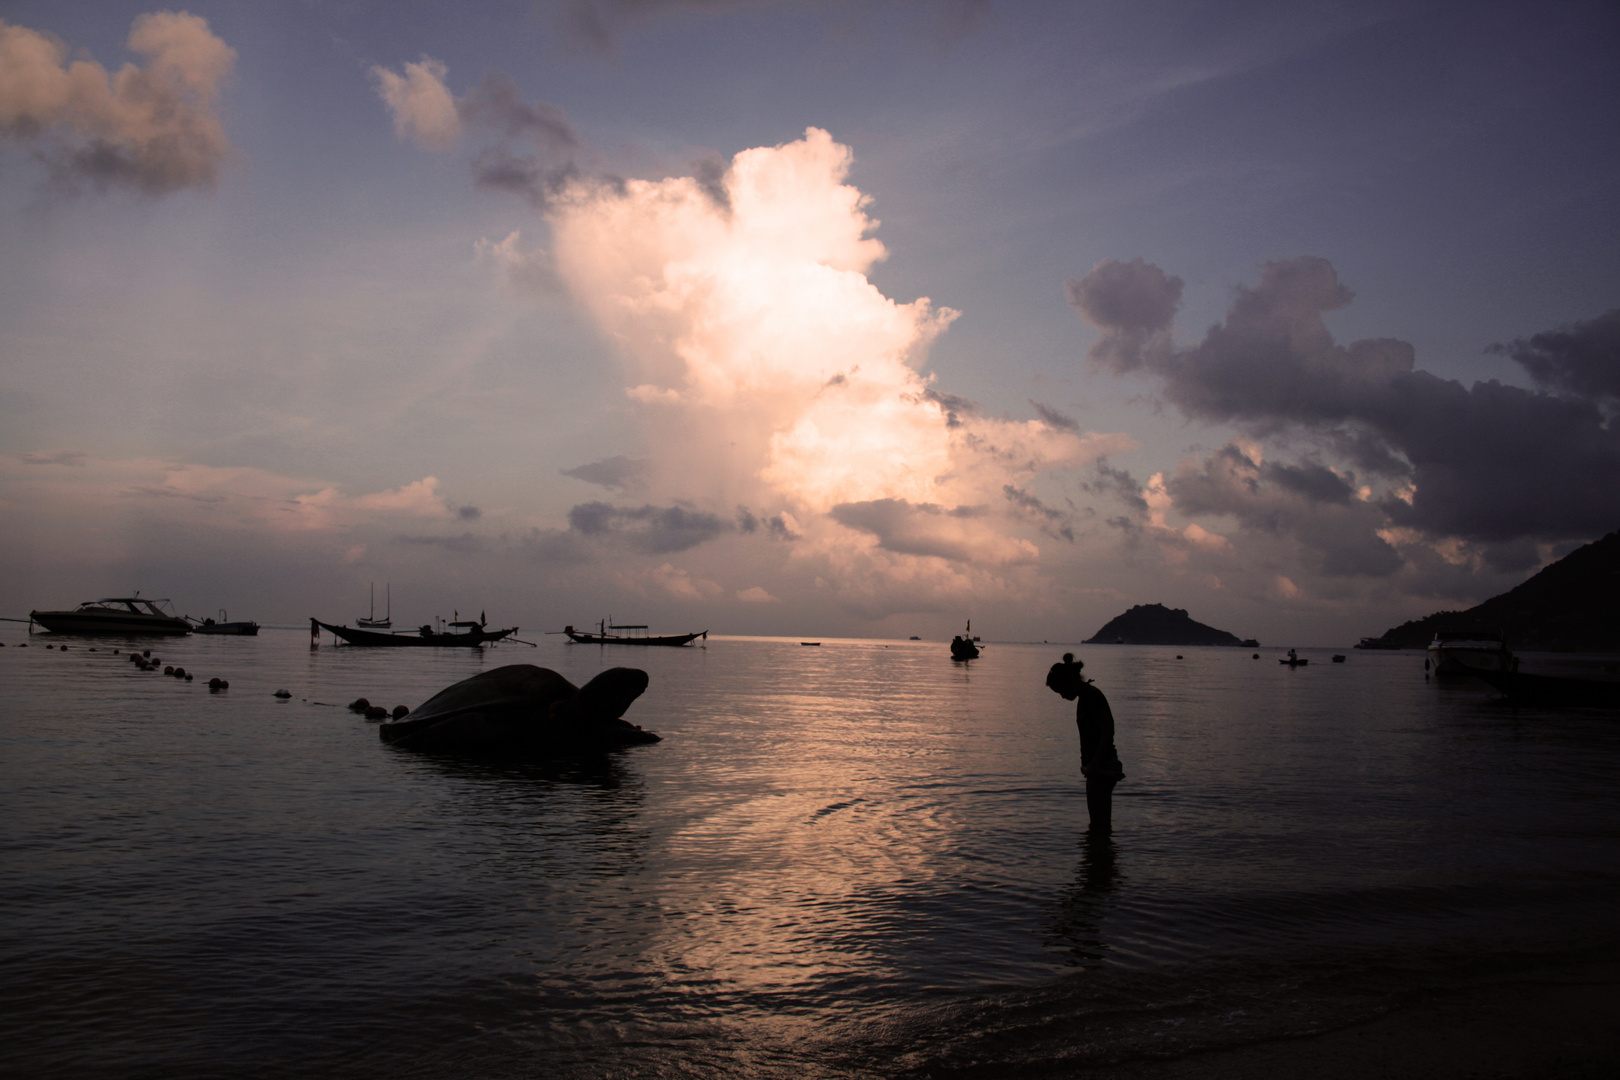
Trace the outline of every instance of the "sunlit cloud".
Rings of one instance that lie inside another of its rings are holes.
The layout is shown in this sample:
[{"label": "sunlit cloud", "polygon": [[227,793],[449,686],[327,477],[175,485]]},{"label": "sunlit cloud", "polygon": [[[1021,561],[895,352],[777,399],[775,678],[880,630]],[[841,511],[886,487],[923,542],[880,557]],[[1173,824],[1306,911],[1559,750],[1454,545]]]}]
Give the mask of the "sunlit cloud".
[{"label": "sunlit cloud", "polygon": [[427,150],[445,150],[454,146],[462,135],[462,124],[454,98],[443,81],[449,69],[441,62],[425,56],[420,61],[404,63],[403,75],[375,65],[371,70],[380,95],[391,111],[397,136]]},{"label": "sunlit cloud", "polygon": [[128,39],[128,49],[146,59],[145,67],[127,64],[114,74],[92,59],[67,60],[67,46],[44,33],[0,21],[0,138],[30,143],[58,181],[104,188],[123,186],[155,196],[190,187],[211,188],[231,148],[216,110],[220,89],[231,73],[237,53],[211,32],[205,19],[185,13],[161,12],[137,16]]},{"label": "sunlit cloud", "polygon": [[[796,562],[827,588],[870,601],[904,580],[908,595],[895,610],[916,610],[984,588],[1013,588],[1001,571],[1039,560],[1039,534],[1059,531],[1037,497],[1010,498],[1039,474],[1076,466],[1134,445],[1123,436],[1083,433],[1074,421],[1041,405],[1034,420],[988,419],[972,402],[937,391],[923,370],[929,347],[958,315],[923,298],[903,304],[884,296],[866,276],[885,253],[861,192],[845,182],[852,153],[814,127],[799,142],[739,152],[718,180],[727,198],[718,201],[695,176],[605,184],[579,181],[556,197],[549,212],[558,269],[565,284],[620,347],[629,365],[627,397],[643,406],[649,465],[637,478],[659,497],[702,507],[740,504],[755,508],[777,538],[794,537]],[[575,529],[611,532],[654,509],[589,504]],[[617,481],[620,474],[604,465],[569,472],[592,482]]]}]

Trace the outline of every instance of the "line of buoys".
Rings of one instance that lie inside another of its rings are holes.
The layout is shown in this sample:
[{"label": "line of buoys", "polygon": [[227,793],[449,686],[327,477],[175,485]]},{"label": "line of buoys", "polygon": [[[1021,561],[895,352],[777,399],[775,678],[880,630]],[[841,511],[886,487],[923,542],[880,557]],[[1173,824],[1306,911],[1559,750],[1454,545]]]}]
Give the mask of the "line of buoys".
[{"label": "line of buoys", "polygon": [[351,711],[361,714],[368,720],[400,719],[409,714],[409,708],[402,705],[396,706],[391,712],[384,707],[372,705],[366,697],[360,697],[351,702],[347,707]]},{"label": "line of buoys", "polygon": [[292,696],[290,692],[284,689],[278,689],[273,696],[279,699],[290,699]]}]

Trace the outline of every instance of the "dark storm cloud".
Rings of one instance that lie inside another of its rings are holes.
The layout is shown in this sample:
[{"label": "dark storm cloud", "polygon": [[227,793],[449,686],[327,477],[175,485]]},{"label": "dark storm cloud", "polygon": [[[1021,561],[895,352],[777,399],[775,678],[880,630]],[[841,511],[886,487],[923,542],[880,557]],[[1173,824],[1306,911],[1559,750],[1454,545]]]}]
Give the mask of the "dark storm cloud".
[{"label": "dark storm cloud", "polygon": [[561,470],[561,474],[613,490],[624,490],[637,485],[646,472],[646,462],[619,455],[566,470]]},{"label": "dark storm cloud", "polygon": [[714,514],[689,510],[679,506],[659,507],[649,504],[638,508],[622,507],[600,502],[589,502],[572,507],[569,514],[570,529],[584,536],[620,538],[638,550],[653,554],[672,553],[686,550],[734,529],[733,525]]},{"label": "dark storm cloud", "polygon": [[725,183],[730,166],[726,158],[716,152],[711,152],[699,158],[692,163],[690,173],[703,191],[718,209],[728,214],[732,209],[728,190]]},{"label": "dark storm cloud", "polygon": [[1304,497],[1311,502],[1347,505],[1355,495],[1355,489],[1351,483],[1327,467],[1317,464],[1284,465],[1268,463],[1262,470],[1263,475],[1282,489]]},{"label": "dark storm cloud", "polygon": [[967,398],[929,388],[922,392],[919,399],[937,404],[945,414],[947,427],[959,427],[963,416],[977,416],[981,411],[977,403]]},{"label": "dark storm cloud", "polygon": [[476,520],[482,517],[482,511],[475,505],[468,504],[462,506],[457,509],[457,516],[464,520]]},{"label": "dark storm cloud", "polygon": [[1180,301],[1183,281],[1138,258],[1125,263],[1110,259],[1098,263],[1083,279],[1070,279],[1065,286],[1069,302],[1088,321],[1106,331],[1090,351],[1090,358],[1118,375],[1142,365],[1144,348],[1154,343],[1167,347],[1171,322]]},{"label": "dark storm cloud", "polygon": [[[1620,433],[1592,401],[1484,381],[1469,387],[1415,369],[1412,346],[1390,338],[1335,344],[1321,317],[1354,297],[1325,259],[1305,257],[1265,265],[1258,286],[1241,288],[1224,322],[1214,325],[1198,345],[1176,349],[1169,341],[1166,303],[1179,296],[1179,283],[1150,264],[1105,262],[1070,288],[1071,298],[1082,314],[1104,332],[1091,358],[1113,372],[1141,369],[1160,379],[1164,396],[1191,418],[1241,424],[1260,434],[1289,429],[1315,437],[1369,473],[1411,482],[1410,501],[1389,493],[1378,504],[1391,523],[1486,544],[1602,535],[1620,521]],[[1608,385],[1601,344],[1609,329],[1606,315],[1556,338],[1530,339],[1522,348],[1559,388]]]},{"label": "dark storm cloud", "polygon": [[1507,345],[1492,345],[1490,352],[1507,355],[1524,367],[1538,385],[1568,393],[1620,400],[1620,307],[1591,320],[1568,327],[1536,334],[1527,339],[1518,339]]},{"label": "dark storm cloud", "polygon": [[1081,488],[1091,494],[1120,499],[1136,513],[1145,515],[1149,508],[1142,494],[1145,486],[1127,471],[1109,466],[1106,459],[1099,459],[1094,464],[1095,479],[1081,482]]},{"label": "dark storm cloud", "polygon": [[1314,554],[1321,573],[1334,576],[1389,576],[1405,564],[1399,552],[1377,533],[1387,522],[1379,508],[1353,499],[1350,485],[1325,468],[1317,465],[1261,467],[1238,446],[1230,444],[1199,462],[1185,462],[1165,482],[1176,510],[1189,516],[1224,515],[1234,517],[1244,529],[1274,535],[1289,535]]},{"label": "dark storm cloud", "polygon": [[580,173],[572,157],[582,142],[560,109],[547,103],[524,101],[514,81],[506,74],[492,73],[478,86],[456,101],[456,112],[468,128],[494,134],[499,141],[481,150],[473,160],[474,175],[479,186],[519,195],[540,208]]},{"label": "dark storm cloud", "polygon": [[1079,431],[1078,421],[1056,410],[1030,399],[1030,403],[1042,420],[1049,426],[1060,430]]},{"label": "dark storm cloud", "polygon": [[1047,505],[1032,493],[1009,484],[1003,487],[1003,495],[1023,516],[1037,523],[1045,534],[1074,543],[1075,537],[1070,514]]}]

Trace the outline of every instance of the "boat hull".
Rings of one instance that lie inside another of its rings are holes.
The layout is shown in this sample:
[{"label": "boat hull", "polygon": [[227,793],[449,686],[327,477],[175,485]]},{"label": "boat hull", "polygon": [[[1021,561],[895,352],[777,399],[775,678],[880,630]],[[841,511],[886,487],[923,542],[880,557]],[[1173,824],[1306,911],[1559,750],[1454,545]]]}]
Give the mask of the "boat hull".
[{"label": "boat hull", "polygon": [[256,622],[246,621],[220,623],[206,623],[193,626],[192,632],[198,634],[236,636],[257,636],[260,628]]},{"label": "boat hull", "polygon": [[515,627],[492,631],[476,629],[466,633],[425,634],[417,633],[383,633],[323,623],[312,619],[312,629],[326,630],[350,645],[373,647],[479,647],[500,641],[515,633],[519,628]]},{"label": "boat hull", "polygon": [[138,635],[181,636],[191,632],[193,628],[182,619],[131,613],[110,612],[89,614],[75,611],[31,611],[30,617],[34,623],[53,633],[81,635]]},{"label": "boat hull", "polygon": [[687,634],[640,637],[627,637],[615,635],[582,633],[570,630],[563,631],[572,643],[583,644],[615,645],[658,646],[678,647],[687,645],[700,637],[706,637],[706,631]]}]

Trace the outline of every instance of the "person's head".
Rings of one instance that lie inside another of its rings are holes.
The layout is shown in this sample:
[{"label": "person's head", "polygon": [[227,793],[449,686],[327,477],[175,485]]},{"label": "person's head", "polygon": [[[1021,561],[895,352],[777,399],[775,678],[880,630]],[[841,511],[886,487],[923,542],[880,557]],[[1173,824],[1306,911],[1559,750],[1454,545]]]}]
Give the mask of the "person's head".
[{"label": "person's head", "polygon": [[1083,661],[1076,660],[1073,653],[1066,653],[1062,655],[1064,664],[1071,664],[1077,668],[1083,668],[1084,664]]}]

